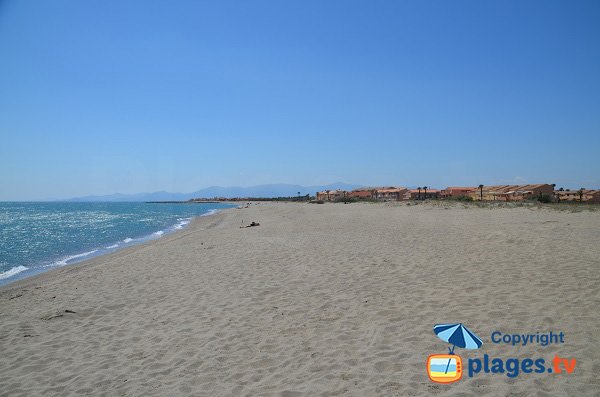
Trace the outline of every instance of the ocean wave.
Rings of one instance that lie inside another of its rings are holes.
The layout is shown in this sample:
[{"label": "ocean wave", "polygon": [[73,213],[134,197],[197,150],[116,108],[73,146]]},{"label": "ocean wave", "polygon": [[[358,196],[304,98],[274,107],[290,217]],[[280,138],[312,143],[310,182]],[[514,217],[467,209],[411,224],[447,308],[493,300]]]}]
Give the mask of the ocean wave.
[{"label": "ocean wave", "polygon": [[208,216],[216,214],[219,210],[217,209],[212,209],[208,211],[204,214],[200,215],[201,216]]},{"label": "ocean wave", "polygon": [[131,238],[126,238],[122,241],[125,243],[128,243],[134,240]]},{"label": "ocean wave", "polygon": [[14,267],[9,270],[5,272],[0,273],[0,279],[5,279],[13,276],[26,270],[28,270],[28,268],[24,266],[16,266],[18,267]]},{"label": "ocean wave", "polygon": [[69,256],[61,260],[57,261],[54,262],[47,266],[62,266],[67,265],[68,262],[80,258],[96,253],[99,250],[97,249],[91,251]]},{"label": "ocean wave", "polygon": [[182,219],[178,219],[179,223],[174,226],[173,227],[174,230],[179,230],[183,228],[190,223],[192,218],[186,218]]},{"label": "ocean wave", "polygon": [[154,236],[160,236],[164,234],[164,231],[160,230],[158,231],[153,233]]},{"label": "ocean wave", "polygon": [[113,249],[119,247],[119,244],[115,244],[105,247],[107,249]]}]

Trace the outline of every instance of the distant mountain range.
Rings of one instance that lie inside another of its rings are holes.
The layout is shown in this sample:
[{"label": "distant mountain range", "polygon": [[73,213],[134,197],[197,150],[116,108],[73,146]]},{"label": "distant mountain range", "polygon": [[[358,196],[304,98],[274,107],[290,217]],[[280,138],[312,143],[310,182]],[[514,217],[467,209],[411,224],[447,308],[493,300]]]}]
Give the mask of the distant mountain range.
[{"label": "distant mountain range", "polygon": [[362,186],[339,182],[327,185],[306,186],[287,184],[270,184],[245,187],[225,187],[213,186],[189,193],[173,193],[165,191],[161,191],[149,193],[125,194],[118,193],[107,195],[93,195],[68,199],[62,201],[79,202],[136,202],[159,201],[183,201],[195,198],[208,198],[223,197],[227,198],[242,197],[268,198],[275,197],[284,197],[297,196],[299,191],[302,196],[307,194],[314,195],[317,191],[341,189],[346,190],[351,190]]}]

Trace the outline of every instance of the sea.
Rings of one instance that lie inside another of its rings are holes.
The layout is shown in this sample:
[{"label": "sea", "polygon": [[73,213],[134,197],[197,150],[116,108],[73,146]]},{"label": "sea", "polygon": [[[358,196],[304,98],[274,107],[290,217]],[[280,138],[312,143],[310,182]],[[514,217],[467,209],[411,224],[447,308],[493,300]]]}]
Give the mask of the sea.
[{"label": "sea", "polygon": [[211,215],[222,209],[233,206],[226,203],[188,203],[70,202],[0,202],[0,285],[1,285],[55,268],[72,264],[97,256],[113,252],[126,247],[155,239],[184,228],[194,217]]}]

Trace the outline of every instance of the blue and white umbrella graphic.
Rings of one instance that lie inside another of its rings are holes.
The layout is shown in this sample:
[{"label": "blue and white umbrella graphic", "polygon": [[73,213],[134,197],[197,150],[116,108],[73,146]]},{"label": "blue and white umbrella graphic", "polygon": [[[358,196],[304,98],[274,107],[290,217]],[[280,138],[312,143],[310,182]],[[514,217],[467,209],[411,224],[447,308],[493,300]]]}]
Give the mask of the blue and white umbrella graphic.
[{"label": "blue and white umbrella graphic", "polygon": [[[482,344],[482,340],[461,323],[459,324],[441,324],[435,325],[433,329],[436,335],[441,339],[453,345],[451,349],[449,347],[449,354],[454,354],[454,349],[456,346],[468,349],[478,349]],[[451,359],[449,359],[446,369],[446,374],[447,372]]]},{"label": "blue and white umbrella graphic", "polygon": [[455,346],[468,349],[478,349],[482,344],[482,340],[461,323],[459,324],[441,324],[435,325],[433,329],[437,336],[444,341],[452,344],[451,354],[452,354]]}]

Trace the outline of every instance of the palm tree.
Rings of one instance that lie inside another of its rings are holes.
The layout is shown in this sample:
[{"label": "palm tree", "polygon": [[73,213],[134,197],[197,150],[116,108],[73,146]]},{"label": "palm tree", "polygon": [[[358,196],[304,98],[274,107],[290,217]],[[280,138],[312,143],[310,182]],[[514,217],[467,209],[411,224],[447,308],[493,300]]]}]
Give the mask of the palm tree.
[{"label": "palm tree", "polygon": [[483,189],[484,185],[480,184],[478,187],[480,190],[480,201],[484,200],[483,199]]},{"label": "palm tree", "polygon": [[585,190],[585,188],[580,188],[578,192],[576,193],[578,193],[580,198],[580,202],[582,202],[583,195]]},{"label": "palm tree", "polygon": [[424,200],[427,199],[427,186],[425,186],[423,187],[424,191]]},{"label": "palm tree", "polygon": [[560,202],[561,198],[559,193],[557,192],[562,192],[564,190],[562,187],[560,188],[559,189],[554,191],[554,195],[556,199],[557,202]]},{"label": "palm tree", "polygon": [[327,201],[330,201],[330,190],[326,190],[327,196]]},{"label": "palm tree", "polygon": [[417,200],[420,200],[421,196],[421,187],[416,188],[418,189],[418,195]]}]

